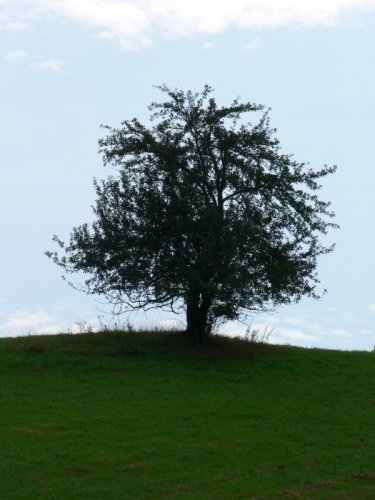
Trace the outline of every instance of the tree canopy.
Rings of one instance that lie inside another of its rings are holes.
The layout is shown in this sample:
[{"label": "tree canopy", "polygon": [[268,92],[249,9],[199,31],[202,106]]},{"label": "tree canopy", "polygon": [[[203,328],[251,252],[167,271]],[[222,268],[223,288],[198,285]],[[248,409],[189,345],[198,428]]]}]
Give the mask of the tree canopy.
[{"label": "tree canopy", "polygon": [[[120,312],[134,308],[162,307],[176,311],[182,308],[186,311],[187,333],[194,337],[201,337],[210,333],[218,322],[236,319],[249,312],[266,310],[282,304],[299,301],[303,296],[318,297],[317,258],[333,250],[333,246],[325,246],[318,240],[333,224],[330,203],[319,199],[316,194],[320,187],[319,180],[335,171],[336,167],[325,166],[318,170],[311,169],[307,164],[294,161],[292,155],[283,154],[269,121],[269,113],[263,106],[234,100],[230,106],[219,107],[208,85],[200,94],[161,86],[167,100],[149,105],[150,123],[146,126],[136,119],[124,121],[119,128],[105,127],[108,135],[99,141],[105,164],[115,168],[114,174],[103,180],[94,182],[97,198],[94,208],[95,221],[73,228],[68,245],[54,237],[61,247],[62,255],[57,252],[46,253],[68,273],[83,271],[87,275],[84,284],[86,293],[104,295]],[[256,124],[244,122],[242,116],[250,112],[258,117]]]}]

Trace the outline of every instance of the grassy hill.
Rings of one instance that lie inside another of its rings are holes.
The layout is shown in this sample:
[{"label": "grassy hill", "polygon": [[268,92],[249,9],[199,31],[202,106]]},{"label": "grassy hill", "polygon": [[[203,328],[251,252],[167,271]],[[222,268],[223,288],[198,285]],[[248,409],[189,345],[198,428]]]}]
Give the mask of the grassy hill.
[{"label": "grassy hill", "polygon": [[81,499],[85,498],[134,499],[180,498],[185,499],[274,499],[282,498],[321,499],[375,499],[375,353],[345,352],[266,345],[218,337],[199,347],[189,344],[181,333],[105,333],[0,339],[0,499]]}]

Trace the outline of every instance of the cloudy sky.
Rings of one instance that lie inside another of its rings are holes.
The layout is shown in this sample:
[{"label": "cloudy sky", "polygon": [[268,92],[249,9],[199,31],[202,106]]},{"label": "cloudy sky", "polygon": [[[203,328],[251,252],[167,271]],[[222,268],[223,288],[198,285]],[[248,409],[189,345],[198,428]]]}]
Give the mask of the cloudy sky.
[{"label": "cloudy sky", "polygon": [[[255,325],[273,327],[272,342],[343,349],[373,349],[375,342],[375,261],[374,257],[375,119],[375,0],[189,0],[29,0],[0,0],[0,121],[1,143],[0,223],[1,233],[0,262],[0,336],[77,330],[79,322],[97,323],[99,315],[106,324],[111,322],[110,310],[95,300],[71,289],[61,279],[61,271],[44,256],[44,250],[55,250],[51,238],[54,233],[66,240],[73,226],[92,220],[91,206],[95,198],[91,179],[108,175],[99,155],[97,141],[103,134],[100,124],[119,126],[122,120],[136,116],[147,122],[147,105],[161,97],[154,85],[162,84],[200,91],[206,83],[214,87],[218,103],[227,104],[235,97],[272,107],[271,124],[277,128],[283,150],[317,168],[325,164],[338,164],[338,172],[325,181],[321,196],[332,203],[341,229],[330,234],[327,241],[336,243],[336,251],[320,260],[319,275],[327,294],[319,301],[309,300],[252,318]],[[129,317],[133,323],[154,324],[171,324],[172,314],[150,314]],[[230,324],[225,330],[233,336],[244,331],[245,326]]]}]

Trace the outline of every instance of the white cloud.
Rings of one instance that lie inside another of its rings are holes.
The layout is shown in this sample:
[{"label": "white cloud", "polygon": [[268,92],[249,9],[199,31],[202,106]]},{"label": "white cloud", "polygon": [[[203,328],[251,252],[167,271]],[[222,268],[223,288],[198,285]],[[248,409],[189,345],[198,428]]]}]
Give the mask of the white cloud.
[{"label": "white cloud", "polygon": [[27,58],[27,54],[26,51],[22,50],[13,50],[15,51],[10,51],[5,55],[5,59],[12,62],[22,61],[26,59]]},{"label": "white cloud", "polygon": [[245,50],[252,52],[254,52],[260,49],[262,46],[263,45],[261,39],[257,38],[246,44],[245,45]]},{"label": "white cloud", "polygon": [[315,334],[313,335],[323,336],[326,334],[326,330],[318,323],[311,323],[313,324],[309,324],[308,326],[310,333]]},{"label": "white cloud", "polygon": [[333,306],[330,306],[326,308],[326,312],[332,313],[333,312],[337,311],[337,308]]},{"label": "white cloud", "polygon": [[38,13],[39,9],[37,0],[33,6],[32,0],[0,0],[0,27],[4,27],[7,31],[23,31],[29,29],[31,24],[39,18]]},{"label": "white cloud", "polygon": [[21,310],[2,315],[3,320],[0,324],[0,333],[15,335],[21,335],[27,333],[55,333],[62,330],[60,329],[58,318],[54,315],[49,314],[42,310],[38,311],[31,311]]},{"label": "white cloud", "polygon": [[[50,70],[60,74],[62,74],[65,63],[64,61],[55,59],[39,62],[33,62],[30,66],[35,69],[46,70]],[[11,62],[19,62],[24,61],[28,59],[28,55],[25,50],[19,49],[21,50],[17,50],[6,52],[5,59]]]},{"label": "white cloud", "polygon": [[327,324],[332,324],[337,322],[337,319],[334,317],[326,317],[321,319],[321,322]]},{"label": "white cloud", "polygon": [[373,331],[369,329],[363,328],[365,329],[361,329],[360,332],[363,335],[372,335],[373,333]]},{"label": "white cloud", "polygon": [[[364,324],[361,330],[358,324],[359,319],[358,315],[348,311],[341,312],[336,308],[335,313],[332,317],[319,319],[319,315],[311,315],[305,310],[291,308],[289,315],[281,315],[277,314],[264,319],[259,320],[252,326],[264,328],[266,325],[273,329],[270,339],[270,343],[277,344],[290,344],[311,347],[328,346],[335,349],[351,349],[356,348],[356,342],[359,347],[362,337],[362,344],[375,333]],[[222,332],[230,336],[238,336],[243,337],[245,334],[246,327],[236,323],[223,325]]]},{"label": "white cloud", "polygon": [[[231,337],[246,337],[247,333],[250,337],[252,332],[256,333],[258,340],[269,338],[268,339],[270,343],[273,343],[273,339],[274,325],[276,324],[276,320],[272,317],[268,317],[256,322],[247,322],[247,324],[242,324],[238,322],[234,321],[227,322],[219,328],[219,334],[225,335]],[[250,332],[247,331],[249,326]]]},{"label": "white cloud", "polygon": [[219,33],[232,28],[246,29],[255,28],[270,28],[282,26],[332,26],[352,19],[358,15],[375,9],[375,0],[232,0],[228,2],[219,2],[215,0],[192,0],[185,2],[173,0],[0,0],[0,24],[9,30],[24,29],[34,21],[53,16],[58,18],[69,19],[84,26],[90,27],[101,37],[116,41],[126,50],[148,47],[159,37],[190,37],[198,35]]},{"label": "white cloud", "polygon": [[175,329],[180,330],[182,327],[182,325],[180,321],[179,320],[171,319],[164,319],[166,320],[161,320],[157,322],[156,326],[160,329],[173,330]]},{"label": "white cloud", "polygon": [[338,338],[351,338],[352,336],[352,334],[347,331],[343,329],[334,329],[330,330],[330,332],[332,335]]},{"label": "white cloud", "polygon": [[278,330],[282,336],[283,337],[290,340],[297,341],[315,342],[319,340],[319,337],[314,335],[307,334],[303,332],[300,330],[292,330],[284,329],[285,328]]},{"label": "white cloud", "polygon": [[367,309],[372,312],[375,312],[375,304],[371,304],[367,306]]},{"label": "white cloud", "polygon": [[20,311],[14,313],[10,315],[7,319],[6,325],[11,328],[17,329],[20,328],[31,328],[51,321],[51,317],[47,314],[43,312],[36,312]]},{"label": "white cloud", "polygon": [[26,22],[22,21],[11,21],[7,23],[6,28],[10,31],[25,31],[29,29],[30,28],[30,24]]},{"label": "white cloud", "polygon": [[229,322],[225,324],[219,329],[219,333],[231,337],[244,337],[246,333],[246,326],[236,322]]},{"label": "white cloud", "polygon": [[344,312],[343,314],[342,312],[341,318],[346,322],[351,322],[355,320],[357,318],[356,315],[350,312]]},{"label": "white cloud", "polygon": [[305,326],[309,324],[310,315],[306,314],[302,314],[304,315],[294,317],[290,317],[286,316],[287,317],[282,317],[281,320],[284,323],[289,324],[297,326]]},{"label": "white cloud", "polygon": [[31,330],[31,333],[35,335],[52,335],[60,333],[63,331],[60,325],[51,323]]},{"label": "white cloud", "polygon": [[44,62],[34,63],[31,65],[33,69],[50,70],[60,74],[63,72],[64,61],[58,60],[49,60]]},{"label": "white cloud", "polygon": [[206,42],[201,46],[206,50],[210,50],[214,48],[214,44],[212,42],[206,41],[208,42]]}]

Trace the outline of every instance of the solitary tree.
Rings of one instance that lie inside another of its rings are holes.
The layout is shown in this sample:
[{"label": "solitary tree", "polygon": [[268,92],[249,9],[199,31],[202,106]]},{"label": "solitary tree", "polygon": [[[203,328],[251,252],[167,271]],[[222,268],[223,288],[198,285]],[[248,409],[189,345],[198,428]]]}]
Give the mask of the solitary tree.
[{"label": "solitary tree", "polygon": [[255,125],[241,121],[242,113],[262,111],[263,106],[235,101],[228,107],[218,107],[209,85],[200,93],[184,92],[163,86],[159,88],[167,97],[166,102],[150,104],[151,126],[145,126],[136,119],[123,122],[120,129],[106,127],[109,135],[99,142],[105,163],[115,167],[115,174],[100,182],[94,181],[97,197],[94,222],[74,228],[67,246],[55,236],[64,254],[46,253],[68,273],[82,271],[90,276],[83,283],[87,293],[105,295],[121,312],[130,308],[166,307],[174,311],[182,307],[186,310],[187,333],[196,339],[208,335],[218,322],[236,319],[250,311],[263,311],[285,303],[296,302],[303,296],[317,297],[317,256],[330,252],[333,247],[320,244],[317,237],[333,225],[329,203],[319,200],[315,193],[320,187],[317,180],[335,171],[335,167],[324,167],[316,172],[282,152],[269,124],[268,112],[264,112]]}]

